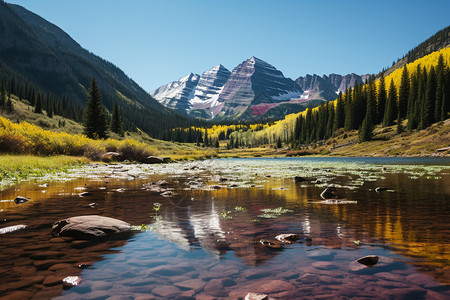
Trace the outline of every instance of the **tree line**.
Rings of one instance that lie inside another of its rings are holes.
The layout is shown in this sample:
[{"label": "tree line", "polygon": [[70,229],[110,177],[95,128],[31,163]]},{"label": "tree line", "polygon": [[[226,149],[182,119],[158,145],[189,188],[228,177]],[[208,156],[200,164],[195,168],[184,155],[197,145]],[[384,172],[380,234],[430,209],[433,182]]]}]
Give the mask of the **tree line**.
[{"label": "tree line", "polygon": [[[377,89],[374,79],[363,85],[357,84],[351,89],[347,89],[346,94],[340,93],[335,103],[331,102],[321,106],[315,111],[309,109],[305,116],[300,115],[297,119],[291,141],[294,147],[319,141],[332,137],[334,132],[342,128],[346,131],[359,130],[359,142],[372,140],[374,126],[380,124],[384,127],[396,124],[398,134],[404,130],[424,129],[436,122],[446,120],[450,111],[450,70],[444,61],[443,55],[441,53],[436,66],[432,66],[429,70],[419,65],[412,76],[406,65],[402,71],[400,87],[395,86],[393,79],[389,82],[387,92],[385,78],[381,75]],[[406,128],[401,127],[404,119],[408,119]]]}]

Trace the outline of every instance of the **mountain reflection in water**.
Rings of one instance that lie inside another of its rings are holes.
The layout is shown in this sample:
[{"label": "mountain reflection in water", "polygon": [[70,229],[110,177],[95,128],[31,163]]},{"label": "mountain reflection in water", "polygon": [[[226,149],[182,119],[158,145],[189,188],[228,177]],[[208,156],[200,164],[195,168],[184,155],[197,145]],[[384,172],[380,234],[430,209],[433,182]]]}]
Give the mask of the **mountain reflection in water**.
[{"label": "mountain reflection in water", "polygon": [[[117,218],[135,225],[144,224],[148,231],[137,233],[126,241],[111,241],[113,249],[92,244],[80,249],[69,242],[54,244],[59,249],[67,249],[60,260],[70,264],[86,259],[97,261],[92,267],[79,272],[84,281],[81,286],[62,292],[64,299],[89,298],[101,293],[137,297],[150,294],[156,298],[193,297],[240,298],[250,291],[266,293],[274,297],[302,298],[306,295],[327,295],[335,297],[387,297],[400,298],[403,294],[430,298],[450,296],[450,251],[449,247],[450,225],[445,220],[450,220],[450,188],[449,161],[440,161],[438,165],[426,165],[420,160],[392,165],[388,159],[381,165],[362,160],[336,159],[244,159],[220,160],[147,167],[142,178],[112,181],[107,186],[100,177],[52,184],[42,193],[43,188],[27,184],[2,192],[2,199],[13,199],[18,190],[35,200],[20,206],[4,205],[1,217],[8,220],[1,227],[19,224],[29,225],[30,230],[2,236],[0,255],[10,261],[0,263],[0,272],[8,282],[9,289],[0,288],[0,295],[12,293],[11,282],[24,280],[28,277],[12,271],[21,269],[11,261],[20,260],[20,265],[37,265],[32,252],[22,250],[15,256],[6,251],[11,247],[27,247],[31,240],[22,239],[20,235],[33,234],[33,243],[50,244],[49,225],[58,219],[76,215],[93,213]],[[268,248],[260,243],[261,239],[272,240],[282,233],[296,233],[301,237],[297,242],[283,245],[281,249]],[[329,185],[333,185],[342,199],[356,201],[345,204],[323,204],[319,194]],[[173,197],[163,197],[144,188],[146,183],[166,179]],[[361,268],[353,262],[364,255],[381,256],[380,263],[372,268]],[[76,187],[86,187],[94,195],[84,198],[78,197]],[[20,288],[37,293],[42,282]],[[48,277],[51,270],[37,270],[34,275]],[[306,177],[308,181],[297,183],[293,180],[294,176]],[[386,187],[393,191],[375,192],[375,187]],[[161,202],[161,211],[155,212],[152,205]],[[94,201],[99,205],[94,210],[87,205]],[[264,210],[282,208],[286,211],[278,214],[276,210]]]}]

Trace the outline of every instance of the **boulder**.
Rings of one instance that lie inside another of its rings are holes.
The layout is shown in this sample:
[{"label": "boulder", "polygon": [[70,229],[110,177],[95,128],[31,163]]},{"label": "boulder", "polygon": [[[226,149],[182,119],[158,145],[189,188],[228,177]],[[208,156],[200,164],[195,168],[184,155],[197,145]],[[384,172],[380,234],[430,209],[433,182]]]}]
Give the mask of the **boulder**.
[{"label": "boulder", "polygon": [[145,158],[144,158],[142,162],[148,164],[155,164],[164,163],[164,159],[156,156],[149,156]]},{"label": "boulder", "polygon": [[21,204],[26,202],[30,200],[30,198],[28,198],[21,196],[17,196],[14,200],[15,203],[17,204]]},{"label": "boulder", "polygon": [[118,152],[107,152],[103,154],[102,154],[100,158],[103,162],[107,162],[108,163],[113,161],[117,161],[121,160],[122,156],[122,154]]},{"label": "boulder", "polygon": [[84,216],[79,216],[57,221],[52,228],[52,232],[57,236],[71,237],[77,239],[90,239],[107,236],[108,235],[121,232],[131,231],[132,227],[127,223],[123,221],[112,218],[95,215],[88,215]]},{"label": "boulder", "polygon": [[378,263],[378,261],[379,257],[375,255],[369,255],[358,259],[357,262],[367,266],[370,267],[371,267]]}]

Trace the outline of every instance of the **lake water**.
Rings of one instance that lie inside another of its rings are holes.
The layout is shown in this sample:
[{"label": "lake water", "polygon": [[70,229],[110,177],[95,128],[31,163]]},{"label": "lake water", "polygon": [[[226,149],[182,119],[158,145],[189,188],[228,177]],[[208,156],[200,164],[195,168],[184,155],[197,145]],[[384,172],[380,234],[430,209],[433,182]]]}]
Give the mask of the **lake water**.
[{"label": "lake water", "polygon": [[[29,226],[24,230],[0,235],[0,296],[41,299],[51,298],[70,299],[243,299],[248,292],[263,293],[278,299],[450,299],[450,158],[256,158],[215,160],[157,165],[91,165],[74,173],[69,180],[24,183],[0,192],[0,228],[21,224]],[[98,243],[56,238],[50,234],[51,225],[59,219],[86,214],[97,214],[123,220],[142,229],[125,236],[117,236]],[[275,236],[286,233],[297,233],[301,239],[293,243],[283,243],[279,249],[262,245],[261,240],[276,242]],[[84,281],[78,286],[64,290],[60,280],[67,276],[79,276]],[[379,262],[370,268],[355,261],[366,255],[378,255]],[[323,201],[320,194],[328,186],[332,186],[339,201]],[[30,197],[31,201],[17,206],[12,200],[18,195]],[[294,176],[302,176],[307,181],[295,182]],[[77,194],[89,191],[91,196],[81,197]],[[161,205],[159,211],[155,210],[155,202]],[[154,183],[164,179],[168,184]],[[379,186],[383,191],[374,191]]]}]

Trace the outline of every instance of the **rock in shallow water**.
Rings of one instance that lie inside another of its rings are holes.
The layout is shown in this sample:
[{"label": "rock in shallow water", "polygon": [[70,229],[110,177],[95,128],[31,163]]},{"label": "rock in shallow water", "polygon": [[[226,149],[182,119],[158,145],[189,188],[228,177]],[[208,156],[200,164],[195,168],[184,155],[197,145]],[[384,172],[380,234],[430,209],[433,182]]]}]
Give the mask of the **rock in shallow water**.
[{"label": "rock in shallow water", "polygon": [[299,235],[291,233],[287,234],[281,234],[276,236],[275,238],[280,241],[283,242],[291,243],[296,241],[300,238]]},{"label": "rock in shallow water", "polygon": [[378,263],[378,261],[379,257],[375,255],[369,255],[358,259],[357,262],[358,262],[364,265],[371,267]]},{"label": "rock in shallow water", "polygon": [[72,237],[76,239],[90,239],[107,236],[108,235],[121,232],[131,231],[132,227],[127,223],[123,221],[112,218],[95,215],[88,215],[86,216],[79,216],[57,221],[52,228],[52,232],[57,236],[61,236]]},{"label": "rock in shallow water", "polygon": [[249,293],[245,296],[245,300],[268,300],[269,298],[266,294],[256,293]]},{"label": "rock in shallow water", "polygon": [[10,233],[16,231],[24,229],[28,226],[25,225],[12,225],[14,226],[3,227],[5,228],[0,228],[0,234]]},{"label": "rock in shallow water", "polygon": [[30,198],[28,198],[21,196],[17,196],[14,200],[15,203],[17,204],[21,204],[26,202],[30,200]]}]

